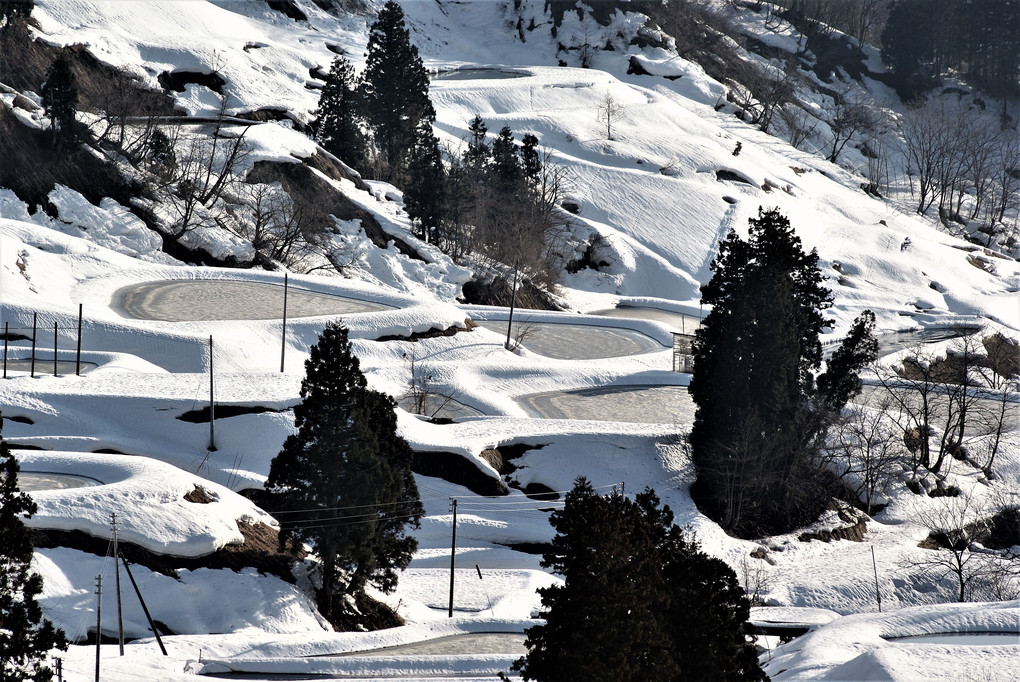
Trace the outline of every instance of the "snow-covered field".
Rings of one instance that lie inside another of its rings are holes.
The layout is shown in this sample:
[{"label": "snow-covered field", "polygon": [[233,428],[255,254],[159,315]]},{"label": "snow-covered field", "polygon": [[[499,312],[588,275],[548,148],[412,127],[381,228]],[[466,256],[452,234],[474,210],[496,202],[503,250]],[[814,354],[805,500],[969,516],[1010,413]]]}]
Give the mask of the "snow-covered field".
[{"label": "snow-covered field", "polygon": [[[707,279],[715,244],[731,227],[742,232],[760,206],[778,207],[818,256],[835,296],[833,342],[862,309],[874,310],[882,333],[978,324],[1020,335],[1020,265],[938,231],[932,221],[861,192],[857,175],[763,134],[716,106],[725,90],[696,66],[658,49],[629,46],[596,54],[594,68],[557,67],[556,41],[536,30],[523,45],[513,30],[492,32],[512,19],[504,2],[403,2],[427,67],[437,72],[476,67],[512,67],[515,77],[483,69],[432,81],[443,142],[458,145],[472,116],[480,112],[492,130],[532,131],[574,178],[571,194],[581,207],[575,229],[602,234],[609,267],[567,275],[559,293],[573,312],[515,311],[515,322],[536,327],[514,353],[504,349],[507,310],[459,305],[454,298],[469,273],[426,245],[431,262],[411,261],[392,249],[367,249],[345,278],[291,274],[287,327],[282,329],[282,273],[185,266],[158,252],[159,239],[116,201],[94,206],[66,187],[50,195],[60,219],[33,214],[10,191],[0,189],[0,322],[25,335],[36,315],[40,330],[36,377],[27,376],[28,341],[11,341],[10,354],[20,359],[0,386],[4,438],[17,450],[25,474],[84,477],[100,484],[33,492],[40,509],[30,525],[111,538],[110,515],[116,513],[122,539],[157,553],[196,557],[242,540],[237,521],[276,523],[237,491],[260,487],[292,424],[305,358],[325,322],[341,315],[371,386],[402,399],[411,381],[410,357],[436,377],[436,388],[479,415],[437,425],[401,409],[400,432],[419,452],[453,452],[497,479],[481,451],[508,443],[534,446],[514,461],[513,482],[564,491],[582,474],[597,487],[653,488],[710,551],[739,571],[751,551],[768,548],[766,599],[770,605],[827,609],[841,616],[766,656],[773,679],[1017,679],[1020,644],[1012,637],[977,644],[897,642],[895,638],[938,633],[1016,633],[1020,602],[944,606],[945,586],[919,580],[902,564],[927,534],[917,513],[940,502],[898,486],[868,525],[864,541],[802,542],[794,534],[752,542],[731,538],[696,510],[687,492],[694,473],[673,442],[693,416],[684,388],[690,376],[672,373],[671,330],[691,332],[700,316],[697,285]],[[536,502],[517,491],[491,499],[441,479],[417,476],[425,510],[416,556],[394,595],[378,595],[404,616],[408,626],[376,633],[329,633],[310,605],[307,587],[250,570],[181,569],[175,577],[133,568],[152,616],[172,629],[162,658],[134,598],[125,598],[126,656],[107,644],[102,650],[104,680],[197,680],[200,673],[237,671],[377,678],[392,676],[491,679],[519,654],[519,636],[494,653],[467,650],[332,657],[462,634],[523,632],[540,605],[535,589],[559,579],[540,569],[539,557],[513,548],[550,540],[549,502]],[[254,0],[74,3],[36,0],[40,34],[54,44],[83,43],[99,58],[151,80],[163,70],[218,71],[239,108],[284,107],[308,121],[317,95],[305,87],[310,68],[327,67],[338,45],[360,66],[371,16],[328,16],[311,1],[297,0],[309,21],[296,22]],[[76,639],[95,627],[95,576],[111,585],[112,561],[72,548],[39,549],[34,566],[45,578],[45,613]],[[993,483],[965,463],[955,463],[946,480],[982,502],[1020,493],[1020,423],[1007,432]],[[305,157],[315,145],[287,126],[253,125],[254,159]],[[396,236],[413,241],[406,217],[381,186],[368,192],[343,188]],[[209,425],[177,419],[208,402],[211,366],[217,404],[270,410],[215,419],[215,452]],[[92,679],[94,650],[78,645],[62,656],[66,680]],[[447,618],[452,497],[459,501],[454,617]],[[190,86],[177,101],[191,112],[209,111],[216,99],[202,86]],[[625,107],[609,140],[596,109],[607,94]],[[452,327],[459,333],[415,342],[375,340]],[[618,305],[666,311],[627,318],[593,315]],[[639,20],[618,13],[606,35],[633,36]],[[82,358],[90,371],[73,374],[79,304],[83,310]],[[674,79],[626,74],[630,56]],[[107,595],[103,604],[103,636],[116,634],[116,611]],[[569,13],[558,33],[568,43],[583,28]],[[206,505],[183,500],[197,485],[214,499]],[[247,248],[237,237],[215,242],[227,254]],[[53,376],[52,328],[57,323],[59,371]],[[542,1],[524,1],[523,12],[542,19]],[[719,182],[718,169],[744,177],[749,183]],[[873,549],[883,613],[877,613]],[[817,527],[840,526],[834,515]]]}]

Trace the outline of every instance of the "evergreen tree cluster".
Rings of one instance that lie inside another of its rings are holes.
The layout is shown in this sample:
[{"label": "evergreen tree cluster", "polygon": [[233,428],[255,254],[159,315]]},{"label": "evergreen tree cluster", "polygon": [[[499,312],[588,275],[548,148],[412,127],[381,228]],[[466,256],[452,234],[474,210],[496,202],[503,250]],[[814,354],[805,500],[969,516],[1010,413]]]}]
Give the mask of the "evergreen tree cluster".
[{"label": "evergreen tree cluster", "polygon": [[487,126],[481,116],[476,115],[469,125],[469,135],[466,148],[459,159],[455,159],[449,171],[446,208],[438,236],[439,244],[450,254],[474,252],[495,262],[506,263],[526,272],[532,279],[540,281],[549,269],[546,262],[551,233],[559,223],[555,213],[559,189],[551,187],[549,170],[545,167],[536,136],[527,132],[518,144],[510,127],[504,126],[490,143]]},{"label": "evergreen tree cluster", "polygon": [[30,680],[37,682],[47,682],[52,679],[52,672],[45,662],[46,656],[52,648],[66,649],[65,636],[43,617],[41,608],[36,599],[42,592],[42,578],[31,570],[33,551],[31,532],[24,523],[23,518],[29,518],[38,511],[36,505],[29,495],[20,491],[18,480],[20,466],[4,441],[0,437],[0,680],[11,682]]},{"label": "evergreen tree cluster", "polygon": [[351,349],[347,328],[336,322],[326,326],[316,344],[311,348],[300,393],[303,402],[294,407],[296,433],[286,438],[281,451],[272,461],[266,486],[275,512],[281,516],[280,547],[292,539],[312,544],[320,560],[321,580],[319,608],[326,617],[336,620],[350,616],[350,605],[369,583],[388,593],[397,587],[397,572],[407,566],[418,543],[404,532],[407,525],[418,527],[423,510],[411,469],[412,449],[397,433],[395,404],[389,396],[370,389]]},{"label": "evergreen tree cluster", "polygon": [[399,4],[387,1],[371,28],[365,72],[359,77],[346,57],[335,58],[319,100],[316,134],[323,147],[347,163],[400,186],[404,192],[404,204],[419,239],[436,244],[457,260],[471,253],[524,270],[534,280],[553,280],[546,263],[549,235],[556,223],[553,216],[563,177],[549,174],[543,164],[536,136],[526,133],[518,144],[510,127],[504,127],[490,144],[484,121],[478,116],[470,123],[468,149],[458,158],[449,159],[449,170],[432,129],[436,114],[428,94],[428,77],[408,30]]},{"label": "evergreen tree cluster", "polygon": [[723,562],[702,552],[698,544],[673,523],[673,512],[649,489],[630,499],[618,492],[605,496],[598,494],[587,480],[580,478],[566,498],[564,507],[550,516],[556,535],[541,564],[564,577],[564,584],[540,589],[546,623],[527,630],[528,654],[513,665],[525,680],[553,681],[570,680],[621,682],[652,680],[767,680],[759,667],[755,648],[744,635],[744,626],[749,614],[749,603],[732,570]]},{"label": "evergreen tree cluster", "polygon": [[365,72],[359,78],[350,61],[340,55],[334,59],[319,100],[319,115],[316,123],[317,137],[324,148],[352,166],[370,171],[374,177],[402,185],[410,181],[412,158],[421,146],[433,146],[438,156],[438,143],[430,130],[435,118],[435,111],[428,94],[429,79],[416,47],[412,44],[400,5],[391,0],[383,6],[370,30]]},{"label": "evergreen tree cluster", "polygon": [[713,306],[696,333],[694,367],[689,390],[697,408],[689,442],[698,477],[690,492],[702,511],[733,533],[746,537],[785,532],[818,518],[833,492],[817,457],[828,428],[846,402],[860,391],[859,370],[876,357],[877,347],[871,334],[875,317],[868,311],[861,315],[816,382],[815,375],[823,360],[819,334],[832,323],[821,315],[832,303],[831,293],[823,286],[816,252],[805,253],[787,218],[774,209],[760,210],[757,219],[752,217],[747,241],[732,230],[720,244],[718,254],[711,264],[713,278],[701,288],[703,303]]},{"label": "evergreen tree cluster", "polygon": [[881,39],[882,59],[893,71],[898,91],[906,99],[912,99],[935,86],[943,76],[950,72],[961,72],[993,96],[1003,100],[1020,95],[1020,3],[1015,0],[894,0]]}]

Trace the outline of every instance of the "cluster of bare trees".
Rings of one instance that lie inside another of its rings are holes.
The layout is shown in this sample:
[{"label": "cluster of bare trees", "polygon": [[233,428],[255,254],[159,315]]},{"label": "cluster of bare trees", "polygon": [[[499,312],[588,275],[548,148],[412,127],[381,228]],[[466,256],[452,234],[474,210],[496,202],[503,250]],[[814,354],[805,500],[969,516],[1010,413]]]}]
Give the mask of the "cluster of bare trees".
[{"label": "cluster of bare trees", "polygon": [[[909,455],[910,466],[916,472],[920,467],[940,475],[953,459],[968,459],[990,478],[994,477],[993,466],[1016,408],[1010,400],[1020,387],[1020,370],[1017,366],[1018,343],[999,334],[993,334],[980,338],[979,334],[961,335],[944,355],[921,347],[913,349],[901,364],[876,370],[886,405],[894,409],[885,411],[894,421]],[[971,451],[971,442],[982,442],[982,451]]]},{"label": "cluster of bare trees", "polygon": [[[945,220],[981,220],[989,226],[1004,222],[1009,211],[1020,209],[1020,135],[1013,129],[998,129],[980,112],[958,106],[951,106],[938,99],[928,99],[908,109],[901,122],[900,129],[912,190],[916,186],[916,211],[923,214],[937,203],[939,215]],[[990,244],[996,232],[990,229],[988,238]]]},{"label": "cluster of bare trees", "polygon": [[890,0],[777,0],[773,5],[783,8],[789,19],[803,30],[807,27],[812,27],[819,32],[828,32],[839,30],[852,36],[862,43],[870,43],[875,41],[881,31],[887,16]]}]

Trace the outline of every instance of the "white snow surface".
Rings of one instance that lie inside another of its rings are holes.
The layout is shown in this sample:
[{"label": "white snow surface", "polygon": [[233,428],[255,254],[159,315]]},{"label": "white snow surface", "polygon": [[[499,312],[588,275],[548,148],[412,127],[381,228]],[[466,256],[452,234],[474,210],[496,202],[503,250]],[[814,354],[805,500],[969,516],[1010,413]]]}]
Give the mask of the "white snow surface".
[{"label": "white snow surface", "polygon": [[[714,108],[726,90],[696,66],[662,50],[627,45],[642,20],[619,12],[604,36],[621,44],[596,55],[593,69],[562,67],[547,27],[518,40],[507,2],[402,2],[426,65],[435,72],[465,69],[461,76],[432,81],[440,140],[456,147],[477,112],[494,132],[504,125],[535,134],[574,178],[571,194],[581,207],[574,229],[603,236],[608,268],[567,275],[559,293],[572,312],[527,314],[533,322],[607,327],[641,333],[654,344],[647,352],[617,357],[574,355],[558,360],[523,348],[506,352],[500,332],[467,326],[466,318],[505,321],[508,311],[458,305],[455,299],[471,272],[420,242],[424,263],[359,241],[359,259],[346,278],[291,274],[291,287],[382,304],[382,310],[341,314],[370,385],[399,399],[408,391],[411,357],[430,368],[439,389],[482,415],[444,426],[398,410],[399,430],[417,451],[458,453],[494,480],[498,475],[479,453],[505,443],[534,446],[516,460],[513,481],[564,491],[582,474],[602,489],[653,487],[709,552],[735,567],[761,545],[770,551],[768,605],[835,614],[830,622],[772,653],[767,669],[775,679],[1015,679],[1016,645],[899,644],[886,638],[931,633],[1017,630],[1020,602],[939,605],[947,585],[915,586],[902,563],[928,531],[917,522],[918,508],[939,502],[898,489],[869,523],[865,542],[800,542],[793,534],[755,542],[733,539],[697,511],[687,491],[694,472],[672,441],[683,420],[655,424],[530,418],[518,399],[552,391],[643,385],[685,385],[687,377],[671,373],[670,324],[580,315],[627,303],[698,317],[698,285],[707,280],[716,242],[731,228],[743,233],[760,206],[779,208],[819,259],[834,294],[835,341],[862,309],[874,310],[881,332],[983,323],[1015,337],[1020,331],[1020,265],[950,236],[897,202],[864,195],[857,174],[785,144]],[[110,538],[110,513],[117,513],[121,538],[155,552],[194,557],[240,541],[237,521],[274,521],[235,491],[260,487],[292,424],[307,351],[335,310],[287,321],[232,306],[216,319],[152,320],[128,316],[121,304],[124,289],[155,282],[187,283],[182,305],[218,305],[208,281],[242,283],[270,311],[282,287],[283,273],[185,266],[158,251],[158,241],[128,209],[107,199],[96,206],[62,186],[49,195],[60,217],[32,214],[10,191],[0,190],[0,322],[28,337],[35,314],[41,331],[58,326],[58,360],[74,362],[79,304],[83,312],[82,359],[95,367],[85,375],[17,372],[0,384],[5,437],[26,470],[89,476],[103,485],[33,493],[40,510],[29,524]],[[136,605],[126,607],[127,655],[102,647],[104,680],[187,680],[242,664],[251,672],[308,673],[321,655],[370,650],[464,633],[524,631],[540,607],[535,589],[560,580],[540,568],[539,557],[510,547],[550,540],[549,509],[518,492],[490,499],[440,479],[416,476],[426,510],[415,557],[394,595],[379,595],[407,618],[408,626],[378,633],[328,633],[311,605],[309,586],[247,571],[196,569],[170,577],[134,567],[151,612],[175,632],[162,658]],[[318,94],[305,85],[341,49],[361,68],[371,15],[330,16],[310,0],[295,0],[309,20],[297,23],[256,0],[80,2],[35,0],[39,38],[55,44],[81,43],[103,62],[128,69],[153,85],[162,71],[218,72],[225,80],[231,112],[285,107],[303,122],[311,119]],[[74,638],[95,627],[94,577],[110,584],[112,562],[74,549],[37,550],[35,566],[45,579],[44,610]],[[360,658],[346,673],[491,679],[512,657],[464,654],[400,659]],[[946,480],[983,500],[1020,491],[1020,424],[1010,425],[991,485],[973,467],[956,462]],[[252,126],[253,158],[288,160],[310,156],[316,145],[284,124]],[[339,184],[395,237],[414,240],[393,188],[373,183],[370,193]],[[212,368],[217,404],[270,410],[216,419],[214,452],[208,425],[175,418],[208,404]],[[459,500],[455,618],[446,618],[452,496]],[[92,679],[94,649],[75,645],[64,656],[65,680]],[[243,239],[213,233],[193,235],[218,254],[246,253]],[[208,114],[216,98],[194,85],[176,98],[187,111]],[[608,140],[596,109],[608,94],[624,108]],[[465,331],[415,342],[374,340],[451,327]],[[520,16],[546,26],[542,0],[523,0]],[[40,368],[52,362],[52,331],[38,332]],[[569,12],[558,36],[571,45],[582,28]],[[182,500],[198,484],[215,498],[205,505]],[[874,612],[873,548],[885,613]],[[116,632],[109,601],[104,603],[103,634]],[[632,55],[654,76],[626,75]],[[719,182],[717,170],[729,170],[749,183]],[[14,340],[11,355],[27,359],[30,344]],[[341,674],[337,663],[318,661],[324,674]],[[818,529],[841,525],[834,517],[820,520]],[[784,50],[790,36],[773,36]]]}]

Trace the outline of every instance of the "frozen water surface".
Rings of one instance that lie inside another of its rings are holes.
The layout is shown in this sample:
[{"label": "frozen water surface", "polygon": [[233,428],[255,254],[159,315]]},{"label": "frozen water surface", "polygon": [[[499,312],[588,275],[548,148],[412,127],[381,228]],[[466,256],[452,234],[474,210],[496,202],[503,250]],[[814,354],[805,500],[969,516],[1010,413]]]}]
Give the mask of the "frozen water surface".
[{"label": "frozen water surface", "polygon": [[[220,280],[187,280],[152,282],[128,286],[116,291],[113,304],[127,316],[139,319],[170,321],[283,319],[284,288],[278,285],[255,282]],[[390,309],[387,305],[357,299],[320,293],[289,287],[287,299],[287,317],[292,318],[376,311]]]}]

